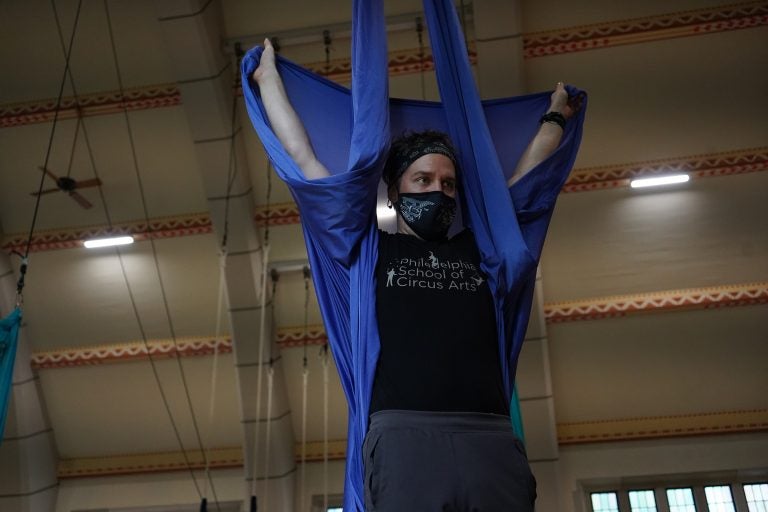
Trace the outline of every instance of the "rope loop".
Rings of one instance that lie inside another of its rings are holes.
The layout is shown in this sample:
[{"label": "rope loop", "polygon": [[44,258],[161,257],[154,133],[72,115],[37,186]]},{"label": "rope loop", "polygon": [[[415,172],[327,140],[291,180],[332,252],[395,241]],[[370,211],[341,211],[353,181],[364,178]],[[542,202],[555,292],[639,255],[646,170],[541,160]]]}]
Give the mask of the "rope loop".
[{"label": "rope loop", "polygon": [[325,55],[325,73],[327,76],[330,72],[330,57],[331,45],[332,41],[330,31],[327,29],[323,31],[323,40]]}]

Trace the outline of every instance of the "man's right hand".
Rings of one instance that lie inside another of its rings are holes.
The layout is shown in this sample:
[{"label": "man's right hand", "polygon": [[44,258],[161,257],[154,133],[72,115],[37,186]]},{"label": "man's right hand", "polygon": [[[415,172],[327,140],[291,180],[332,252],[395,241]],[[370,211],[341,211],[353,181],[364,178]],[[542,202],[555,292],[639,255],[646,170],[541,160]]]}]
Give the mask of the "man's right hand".
[{"label": "man's right hand", "polygon": [[262,53],[259,65],[253,73],[252,78],[256,84],[260,84],[263,80],[277,77],[278,74],[275,63],[275,57],[274,48],[267,37],[264,41],[264,49]]}]

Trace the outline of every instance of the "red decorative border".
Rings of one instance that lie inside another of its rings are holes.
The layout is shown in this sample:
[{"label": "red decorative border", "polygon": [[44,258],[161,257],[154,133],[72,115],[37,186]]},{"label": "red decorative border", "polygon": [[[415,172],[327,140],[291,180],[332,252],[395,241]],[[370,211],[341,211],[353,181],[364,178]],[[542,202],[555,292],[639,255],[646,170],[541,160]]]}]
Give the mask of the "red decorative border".
[{"label": "red decorative border", "polygon": [[[146,221],[135,221],[116,224],[111,228],[104,226],[97,226],[38,232],[33,235],[30,252],[77,248],[83,247],[83,241],[90,239],[124,235],[131,235],[138,241],[196,235],[213,233],[213,228],[209,215],[201,213],[188,215],[150,219],[148,229]],[[259,226],[265,226],[268,214],[270,225],[282,225],[297,224],[300,220],[297,206],[293,203],[278,203],[270,206],[268,212],[266,206],[257,207],[254,213],[254,222]],[[28,235],[19,233],[6,236],[1,246],[7,253],[13,250],[22,251],[26,246]]]},{"label": "red decorative border", "polygon": [[278,203],[270,205],[260,205],[256,207],[254,218],[256,225],[260,227],[264,227],[268,224],[271,226],[297,224],[300,222],[300,216],[298,206],[292,202],[286,203]]},{"label": "red decorative border", "polygon": [[323,325],[307,325],[306,334],[303,326],[295,327],[285,327],[277,329],[277,343],[282,348],[301,347],[305,345],[324,345],[328,343],[328,339]]},{"label": "red decorative border", "polygon": [[[430,48],[425,48],[422,56],[420,49],[408,49],[391,53],[388,65],[388,72],[390,76],[411,74],[434,70],[434,63]],[[348,82],[351,78],[351,59],[342,59],[332,60],[327,66],[325,62],[315,62],[302,65],[315,73],[337,82]],[[477,65],[477,53],[473,43],[469,43],[468,52],[469,61],[471,65]]]},{"label": "red decorative border", "polygon": [[[524,57],[530,58],[674,38],[700,35],[762,26],[768,24],[768,2],[759,1],[636,19],[618,21],[523,35]],[[63,98],[58,117],[64,119],[118,113],[124,109],[139,110],[181,105],[181,97],[176,84],[160,84],[126,91],[122,99],[116,90],[79,97],[79,102],[73,97]],[[55,100],[48,100],[0,106],[0,128],[10,127],[51,121],[55,114]],[[432,70],[434,66],[430,50],[426,49],[422,58],[419,49],[410,49],[393,53],[388,63],[390,75],[409,74]],[[351,59],[336,59],[326,65],[323,61],[304,65],[309,69],[336,81],[349,81],[351,72]],[[469,55],[471,65],[477,63],[477,54],[470,42]]]},{"label": "red decorative border", "polygon": [[[118,113],[126,109],[130,111],[150,109],[180,105],[181,99],[177,86],[173,84],[161,84],[127,90],[122,98],[119,91],[111,91],[78,97],[79,101],[73,97],[62,98],[58,116],[59,120],[74,119],[79,115],[83,117]],[[4,128],[52,121],[55,115],[56,103],[54,99],[35,102],[0,106],[0,128]]]},{"label": "red decorative border", "polygon": [[[203,337],[177,339],[175,345],[172,339],[148,340],[147,345],[140,341],[87,347],[64,348],[55,350],[33,352],[30,365],[34,369],[53,369],[145,360],[151,355],[154,358],[190,357],[212,355],[217,348],[220,354],[232,353],[232,339],[227,335],[219,338]],[[300,347],[306,345],[322,345],[329,343],[323,325],[308,325],[305,333],[303,326],[278,328],[276,335],[278,345],[282,348]]]},{"label": "red decorative border", "polygon": [[[635,313],[654,311],[663,312],[691,309],[705,309],[754,305],[768,303],[768,282],[668,291],[545,304],[544,308],[546,323],[552,323],[620,317]],[[63,368],[147,359],[148,353],[155,357],[185,357],[211,355],[218,346],[219,353],[230,353],[232,349],[232,339],[226,335],[217,340],[209,337],[178,339],[175,346],[172,340],[152,340],[148,342],[149,352],[142,342],[33,352],[30,365],[36,369]],[[301,347],[307,345],[325,345],[329,340],[322,324],[308,325],[305,332],[304,326],[280,327],[276,331],[277,343],[281,348]]]},{"label": "red decorative border", "polygon": [[90,347],[60,349],[60,350],[33,352],[31,359],[31,368],[36,369],[46,369],[85,366],[121,362],[145,360],[150,355],[154,358],[186,357],[212,355],[217,349],[220,354],[232,353],[232,341],[228,336],[219,338],[197,338],[176,340],[175,345],[173,340],[149,340],[146,347],[143,342],[136,342]]},{"label": "red decorative border", "polygon": [[[195,470],[200,470],[206,467],[205,460],[200,451],[188,451],[186,455],[180,452],[158,453],[74,459],[64,459],[59,462],[57,473],[60,479],[80,478],[98,476],[114,476],[150,473]],[[243,466],[242,449],[238,448],[212,449],[208,454],[210,461],[209,468],[214,469],[238,468]]]},{"label": "red decorative border", "polygon": [[612,166],[578,169],[574,170],[563,187],[562,192],[578,192],[627,187],[632,179],[678,173],[687,173],[693,179],[741,174],[768,170],[768,146],[713,154],[690,156],[672,159],[667,159]]},{"label": "red decorative border", "polygon": [[[625,441],[735,433],[768,431],[768,409],[742,411],[734,411],[668,416],[589,421],[573,423],[562,423],[557,425],[559,445]],[[158,453],[60,460],[58,468],[58,478],[65,479],[101,476],[113,476],[204,469],[204,460],[200,451],[189,451],[185,457],[181,452]],[[243,466],[242,448],[211,449],[210,464],[211,469],[238,468]],[[309,442],[306,446],[306,462],[318,462],[324,460],[324,442]],[[346,454],[346,440],[330,440],[328,444],[328,460],[343,460]],[[302,445],[296,442],[294,452],[296,462],[301,463]]]},{"label": "red decorative border", "polygon": [[687,309],[704,309],[753,305],[768,303],[768,282],[669,291],[609,297],[586,300],[545,304],[544,309],[547,324],[583,320],[591,320],[624,316],[635,313],[654,311],[671,311]]},{"label": "red decorative border", "polygon": [[[204,234],[212,233],[212,226],[210,218],[207,214],[193,214],[191,215],[150,219],[149,224],[144,221],[136,221],[116,224],[111,228],[103,226],[96,226],[53,231],[43,231],[34,234],[32,240],[30,248],[31,252],[82,247],[83,240],[124,235],[131,235],[138,241]],[[27,235],[21,234],[14,234],[6,237],[1,248],[7,251],[15,250],[20,251],[26,247]]]},{"label": "red decorative border", "polygon": [[[175,84],[162,84],[127,90],[122,100],[118,91],[111,91],[78,97],[79,101],[73,97],[63,97],[58,116],[58,120],[75,119],[79,115],[83,117],[120,113],[125,109],[132,111],[168,107],[182,104],[180,91]],[[0,128],[5,128],[53,121],[56,110],[56,100],[47,100],[8,105],[0,105]],[[434,69],[431,53],[425,53],[422,61],[418,49],[393,52],[389,65],[389,75],[410,74]],[[350,81],[351,75],[351,59],[338,59],[330,62],[329,68],[324,62],[316,62],[304,65],[307,69],[338,82]],[[477,60],[476,52],[470,48],[470,63],[475,64]],[[242,91],[239,84],[236,88],[236,94],[242,96]]]},{"label": "red decorative border", "polygon": [[[578,169],[574,170],[563,187],[562,192],[580,192],[627,187],[631,179],[680,172],[688,173],[693,179],[735,175],[768,170],[768,146],[733,151],[610,166]],[[146,222],[138,221],[116,224],[111,230],[104,226],[77,228],[35,233],[30,250],[34,252],[39,251],[82,247],[83,240],[125,234],[131,234],[139,241],[155,238],[167,238],[212,233],[211,217],[203,213],[181,216],[150,219],[151,230],[147,230]],[[300,223],[300,212],[294,202],[258,206],[254,213],[254,221],[258,227],[266,227],[268,218],[270,226],[292,225]],[[5,236],[2,247],[5,251],[20,250],[26,246],[27,234],[16,234]]]},{"label": "red decorative border", "polygon": [[523,38],[524,58],[532,58],[567,53],[674,38],[692,36],[757,27],[768,24],[768,2],[758,1],[668,14],[664,15],[589,25],[529,34],[525,34]]},{"label": "red decorative border", "polygon": [[559,445],[662,438],[763,431],[768,430],[768,409],[694,414],[674,416],[650,417],[565,423],[557,424]]}]

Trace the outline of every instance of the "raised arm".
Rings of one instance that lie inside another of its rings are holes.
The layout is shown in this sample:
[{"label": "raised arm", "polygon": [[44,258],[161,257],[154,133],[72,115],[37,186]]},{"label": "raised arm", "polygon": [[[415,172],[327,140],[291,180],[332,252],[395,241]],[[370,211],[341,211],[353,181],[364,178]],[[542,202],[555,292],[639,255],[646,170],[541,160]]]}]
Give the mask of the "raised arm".
[{"label": "raised arm", "polygon": [[[531,141],[519,161],[513,174],[508,181],[506,185],[511,186],[555,151],[559,145],[563,134],[563,129],[555,122],[542,122],[537,133]],[[546,113],[555,112],[561,113],[566,121],[572,117],[580,108],[582,97],[569,97],[562,82],[558,82],[556,89],[551,96],[550,106]]]},{"label": "raised arm", "polygon": [[276,70],[274,49],[269,39],[265,39],[263,52],[258,66],[252,76],[253,81],[258,85],[264,106],[270,123],[274,132],[288,153],[302,171],[305,177],[309,179],[315,179],[330,176],[329,170],[317,159],[304,127],[288,98],[278,71]]}]

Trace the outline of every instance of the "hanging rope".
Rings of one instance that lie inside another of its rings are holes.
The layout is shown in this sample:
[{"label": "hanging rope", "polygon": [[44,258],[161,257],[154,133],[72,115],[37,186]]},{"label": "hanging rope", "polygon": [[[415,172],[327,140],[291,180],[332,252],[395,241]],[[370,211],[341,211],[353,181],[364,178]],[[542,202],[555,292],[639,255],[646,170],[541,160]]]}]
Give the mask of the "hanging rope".
[{"label": "hanging rope", "polygon": [[271,203],[272,181],[272,173],[271,164],[268,160],[267,167],[267,186],[266,197],[265,220],[264,243],[268,245],[270,233],[271,217]]},{"label": "hanging rope", "polygon": [[[271,317],[270,322],[270,333],[269,340],[270,344],[269,357],[269,367],[267,377],[267,421],[266,438],[265,461],[265,483],[268,483],[270,475],[270,466],[271,436],[271,432],[273,413],[272,409],[274,392],[274,365],[273,348],[275,337],[275,299],[278,279],[279,275],[276,269],[272,269],[270,273],[272,284],[270,306]],[[268,511],[269,485],[265,485],[264,496],[264,510]]]},{"label": "hanging rope", "polygon": [[[81,102],[71,68],[67,72],[73,97],[75,101],[75,107],[77,111],[78,120],[82,131],[88,157],[95,178],[100,179],[96,163],[87,129],[87,124],[83,115],[81,107]],[[61,46],[62,52],[66,54],[67,49],[57,9],[54,2],[52,2],[53,9],[59,42]],[[109,232],[113,226],[111,217],[103,191],[103,187],[100,184],[97,188],[104,211]],[[74,151],[74,142],[73,144],[73,153]]]},{"label": "hanging rope", "polygon": [[258,448],[260,429],[262,388],[264,357],[265,317],[266,295],[266,281],[268,265],[268,259],[270,246],[265,244],[262,248],[262,270],[260,280],[261,299],[260,308],[260,324],[259,337],[258,360],[256,402],[256,411],[254,441],[253,466],[252,496],[256,495]]},{"label": "hanging rope", "polygon": [[[76,34],[80,16],[82,4],[82,0],[79,0],[77,5],[71,34],[69,44],[65,52],[65,66],[60,83],[52,124],[43,165],[43,169],[48,169],[49,162],[58,121],[61,104],[62,99],[67,76],[69,72],[74,39]],[[16,301],[16,307],[22,307],[23,303],[23,289],[25,285],[25,278],[28,268],[30,248],[38,216],[46,174],[41,172],[40,181],[28,237],[25,249],[23,255],[17,252],[21,257],[21,263],[19,271],[19,278],[17,282]],[[51,1],[55,12],[55,5],[54,0]]]},{"label": "hanging rope", "polygon": [[[218,362],[220,346],[223,341],[221,334],[221,321],[223,314],[226,284],[226,266],[231,192],[238,170],[235,152],[235,140],[237,125],[237,95],[233,92],[237,84],[233,83],[233,88],[230,124],[230,142],[228,156],[224,213],[224,219],[219,256],[219,288],[217,302],[217,310],[210,392],[208,422],[208,437],[207,450],[205,454],[205,470],[206,478],[201,506],[201,512],[207,509],[208,483],[213,481],[210,469],[210,460],[211,441],[215,411],[216,389],[218,370]],[[239,63],[244,53],[238,42],[235,47],[236,64],[235,69],[239,69]]]},{"label": "hanging rope", "polygon": [[208,435],[207,450],[205,458],[205,471],[206,477],[203,495],[204,501],[208,496],[208,482],[212,480],[210,472],[210,458],[211,440],[213,429],[213,422],[215,414],[215,401],[217,384],[219,348],[223,340],[221,336],[221,321],[223,313],[225,294],[226,252],[222,251],[219,258],[219,285],[217,303],[217,311],[212,368],[208,417]]},{"label": "hanging rope", "polygon": [[[238,163],[235,150],[235,143],[236,131],[240,129],[237,125],[237,95],[235,91],[239,81],[239,78],[235,72],[232,96],[232,101],[230,123],[230,142],[227,171],[227,176],[225,200],[223,230],[221,242],[222,251],[226,251],[228,236],[230,207],[231,191],[238,173]],[[236,61],[235,70],[239,69],[241,60],[244,54],[239,42],[235,44],[235,55]]]},{"label": "hanging rope", "polygon": [[423,35],[424,29],[423,21],[421,17],[417,17],[415,21],[416,23],[416,29],[419,46],[419,59],[420,81],[421,99],[426,100],[425,70],[425,56]]},{"label": "hanging rope", "polygon": [[330,55],[332,39],[331,38],[330,31],[326,29],[323,32],[323,39],[325,55],[325,74],[326,76],[330,74]]},{"label": "hanging rope", "polygon": [[[151,246],[155,270],[158,280],[166,318],[175,352],[179,353],[176,334],[169,307],[154,240],[141,176],[131,122],[124,100],[124,89],[109,8],[108,0],[103,1],[111,49],[114,63],[119,94],[128,135],[128,139],[144,217],[149,234],[148,238]],[[207,453],[203,445],[199,428],[191,399],[184,369],[180,357],[175,357],[186,400],[186,404],[190,414],[199,451],[205,459]],[[174,427],[177,439],[199,496],[204,501],[201,491],[193,472],[185,449],[163,391],[154,362],[150,356],[151,365],[167,410],[170,419]],[[128,288],[137,321],[141,326],[139,314],[127,276],[122,258],[120,249],[117,247],[121,268]],[[219,505],[214,484],[211,479],[210,485],[218,509]],[[145,346],[149,352],[148,344],[142,327],[142,336]]]},{"label": "hanging rope", "polygon": [[81,112],[79,106],[76,107],[77,114],[75,132],[73,139],[72,146],[69,159],[67,168],[66,177],[71,177],[71,175],[77,143],[80,130],[82,117],[81,116]]},{"label": "hanging rope", "polygon": [[302,398],[301,457],[301,475],[300,479],[301,501],[301,511],[306,510],[305,502],[306,492],[306,451],[307,445],[306,441],[307,421],[307,410],[308,380],[309,374],[307,353],[308,341],[308,318],[309,296],[309,284],[310,274],[308,266],[304,266],[302,270],[304,279],[304,289],[305,293],[304,302],[303,346],[302,391]]},{"label": "hanging rope", "polygon": [[[170,409],[169,403],[162,387],[154,360],[150,352],[143,324],[138,314],[138,310],[133,292],[129,282],[121,253],[117,251],[122,274],[133,310],[151,365],[155,381],[158,386],[163,404],[170,421],[175,436],[180,448],[194,485],[200,496],[200,490],[191,467],[188,455],[184,447],[176,424]],[[57,10],[54,1],[52,5],[59,41],[67,63],[63,79],[68,76],[72,91],[76,101],[78,112],[78,121],[83,131],[83,135],[89,158],[95,177],[99,178],[85,123],[81,121],[80,103],[73,75],[69,66],[69,61],[73,44],[75,29],[79,20],[81,1],[78,5],[78,9],[73,27],[73,31],[68,48],[65,42],[63,32]],[[111,230],[112,223],[108,206],[101,187],[99,187],[99,193],[109,227]],[[20,293],[23,286],[23,276],[26,271],[26,258],[22,254],[22,265],[21,269],[22,277],[19,284],[17,301],[20,297]],[[61,90],[55,112],[53,132],[57,121],[61,97]],[[34,228],[30,232],[30,241]],[[27,253],[30,245],[28,240]],[[72,157],[70,155],[70,169]],[[47,168],[47,155],[45,167]],[[36,204],[36,216],[38,207]],[[75,143],[73,143],[73,153]]]},{"label": "hanging rope", "polygon": [[274,382],[274,369],[271,361],[269,367],[267,374],[267,413],[266,438],[264,473],[265,482],[264,491],[263,510],[268,511],[269,509],[268,503],[269,497],[270,454],[271,436],[273,392]]},{"label": "hanging rope", "polygon": [[257,379],[256,417],[255,421],[252,471],[251,512],[257,511],[258,502],[256,496],[257,471],[258,465],[261,410],[265,332],[265,322],[267,287],[267,279],[269,267],[269,261],[270,243],[269,239],[270,221],[271,181],[271,168],[268,161],[267,171],[266,223],[262,247],[262,269],[260,279],[261,300],[260,309],[260,322]]},{"label": "hanging rope", "polygon": [[329,354],[327,342],[323,347],[321,352],[323,371],[323,496],[324,510],[328,510],[328,470],[329,448],[328,434],[329,400],[329,370],[328,366],[329,360]]}]

